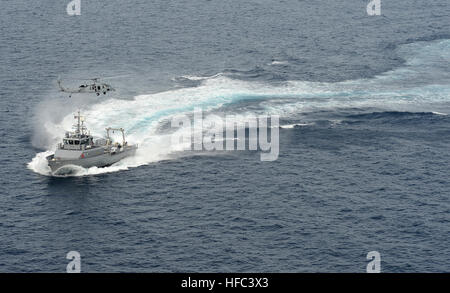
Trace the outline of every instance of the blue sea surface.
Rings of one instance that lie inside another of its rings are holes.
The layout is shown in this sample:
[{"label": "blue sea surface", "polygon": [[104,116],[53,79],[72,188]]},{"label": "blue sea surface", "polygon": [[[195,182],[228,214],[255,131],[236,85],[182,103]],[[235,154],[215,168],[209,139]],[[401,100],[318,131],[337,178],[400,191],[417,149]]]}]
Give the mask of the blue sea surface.
[{"label": "blue sea surface", "polygon": [[[450,1],[382,1],[381,16],[367,16],[367,0],[332,1],[268,0],[91,1],[81,0],[81,16],[67,16],[66,6],[70,1],[1,0],[0,5],[0,162],[0,272],[66,272],[68,251],[80,252],[82,272],[366,272],[368,251],[381,253],[381,272],[450,272]],[[211,115],[280,115],[280,149],[277,161],[261,162],[259,151],[200,151],[170,152],[170,118],[201,108]],[[85,114],[87,127],[96,135],[102,135],[106,126],[125,127],[129,141],[140,144],[137,157],[105,169],[80,170],[69,176],[51,176],[44,159],[72,124],[72,115],[79,107]],[[67,86],[77,86],[83,78],[101,77],[118,90],[109,96],[74,95],[70,98],[57,90],[56,80],[61,78]]]}]

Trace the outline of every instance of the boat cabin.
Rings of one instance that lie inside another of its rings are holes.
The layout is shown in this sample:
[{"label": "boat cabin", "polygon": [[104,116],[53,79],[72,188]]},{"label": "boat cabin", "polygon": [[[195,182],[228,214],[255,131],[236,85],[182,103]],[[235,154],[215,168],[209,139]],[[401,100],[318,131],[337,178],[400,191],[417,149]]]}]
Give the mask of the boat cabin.
[{"label": "boat cabin", "polygon": [[63,139],[63,143],[60,143],[59,146],[60,149],[75,150],[83,150],[91,148],[94,146],[93,137],[89,135],[78,135],[80,136],[73,135],[75,136],[65,135],[67,136]]}]

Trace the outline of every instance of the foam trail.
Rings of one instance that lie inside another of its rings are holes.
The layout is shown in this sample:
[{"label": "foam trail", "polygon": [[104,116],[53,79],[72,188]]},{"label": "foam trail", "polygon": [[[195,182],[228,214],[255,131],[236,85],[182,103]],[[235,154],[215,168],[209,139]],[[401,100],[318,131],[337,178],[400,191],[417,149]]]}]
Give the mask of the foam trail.
[{"label": "foam trail", "polygon": [[[299,116],[299,114],[324,109],[336,109],[350,107],[369,108],[374,107],[391,111],[430,111],[443,114],[444,110],[439,106],[448,105],[450,91],[448,67],[438,66],[443,59],[450,61],[447,51],[450,47],[450,40],[430,43],[406,45],[399,51],[407,57],[406,67],[401,67],[373,78],[332,83],[318,82],[292,81],[276,86],[260,82],[237,80],[229,78],[220,73],[210,77],[184,77],[201,81],[197,87],[183,88],[147,95],[140,95],[131,100],[111,99],[85,105],[82,109],[88,128],[94,136],[104,136],[106,127],[123,127],[126,131],[127,141],[139,144],[139,148],[134,157],[123,160],[109,167],[74,170],[71,175],[80,176],[119,171],[158,161],[172,158],[187,146],[182,143],[172,143],[171,135],[175,130],[162,127],[173,117],[178,115],[189,114],[197,107],[220,114],[224,111],[222,106],[234,104],[241,101],[248,101],[259,106],[241,109],[238,114],[249,115],[277,114],[281,117]],[[39,137],[44,138],[34,143],[47,151],[37,154],[28,165],[30,169],[40,174],[49,175],[50,171],[44,157],[51,153],[55,146],[61,139],[65,131],[71,129],[73,122],[73,114],[80,105],[59,105],[57,109],[52,109],[52,103],[45,103],[45,107],[38,107],[39,111],[53,111],[54,115],[47,113],[39,115]],[[433,79],[423,81],[429,73],[433,67]],[[176,130],[188,134],[192,130],[188,127]],[[423,50],[428,50],[434,54],[425,54]],[[292,125],[283,125],[282,128],[295,127]]]}]

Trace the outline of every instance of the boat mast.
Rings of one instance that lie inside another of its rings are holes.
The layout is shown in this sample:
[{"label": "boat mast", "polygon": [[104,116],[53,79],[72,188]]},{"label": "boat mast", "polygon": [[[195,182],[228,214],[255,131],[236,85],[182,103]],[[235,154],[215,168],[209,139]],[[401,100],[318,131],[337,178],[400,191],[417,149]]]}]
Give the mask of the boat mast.
[{"label": "boat mast", "polygon": [[76,132],[78,134],[80,134],[80,123],[81,121],[80,110],[78,110],[78,115],[76,115],[73,117],[77,119]]}]

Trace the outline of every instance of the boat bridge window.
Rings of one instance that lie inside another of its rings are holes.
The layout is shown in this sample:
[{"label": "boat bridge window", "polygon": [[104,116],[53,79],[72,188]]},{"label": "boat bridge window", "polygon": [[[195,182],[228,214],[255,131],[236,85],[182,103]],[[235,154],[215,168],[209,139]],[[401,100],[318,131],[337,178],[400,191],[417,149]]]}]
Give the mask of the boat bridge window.
[{"label": "boat bridge window", "polygon": [[80,141],[78,140],[74,140],[74,144],[77,145],[81,144],[80,143]]},{"label": "boat bridge window", "polygon": [[75,144],[73,142],[73,140],[69,140],[69,144],[71,145]]}]

